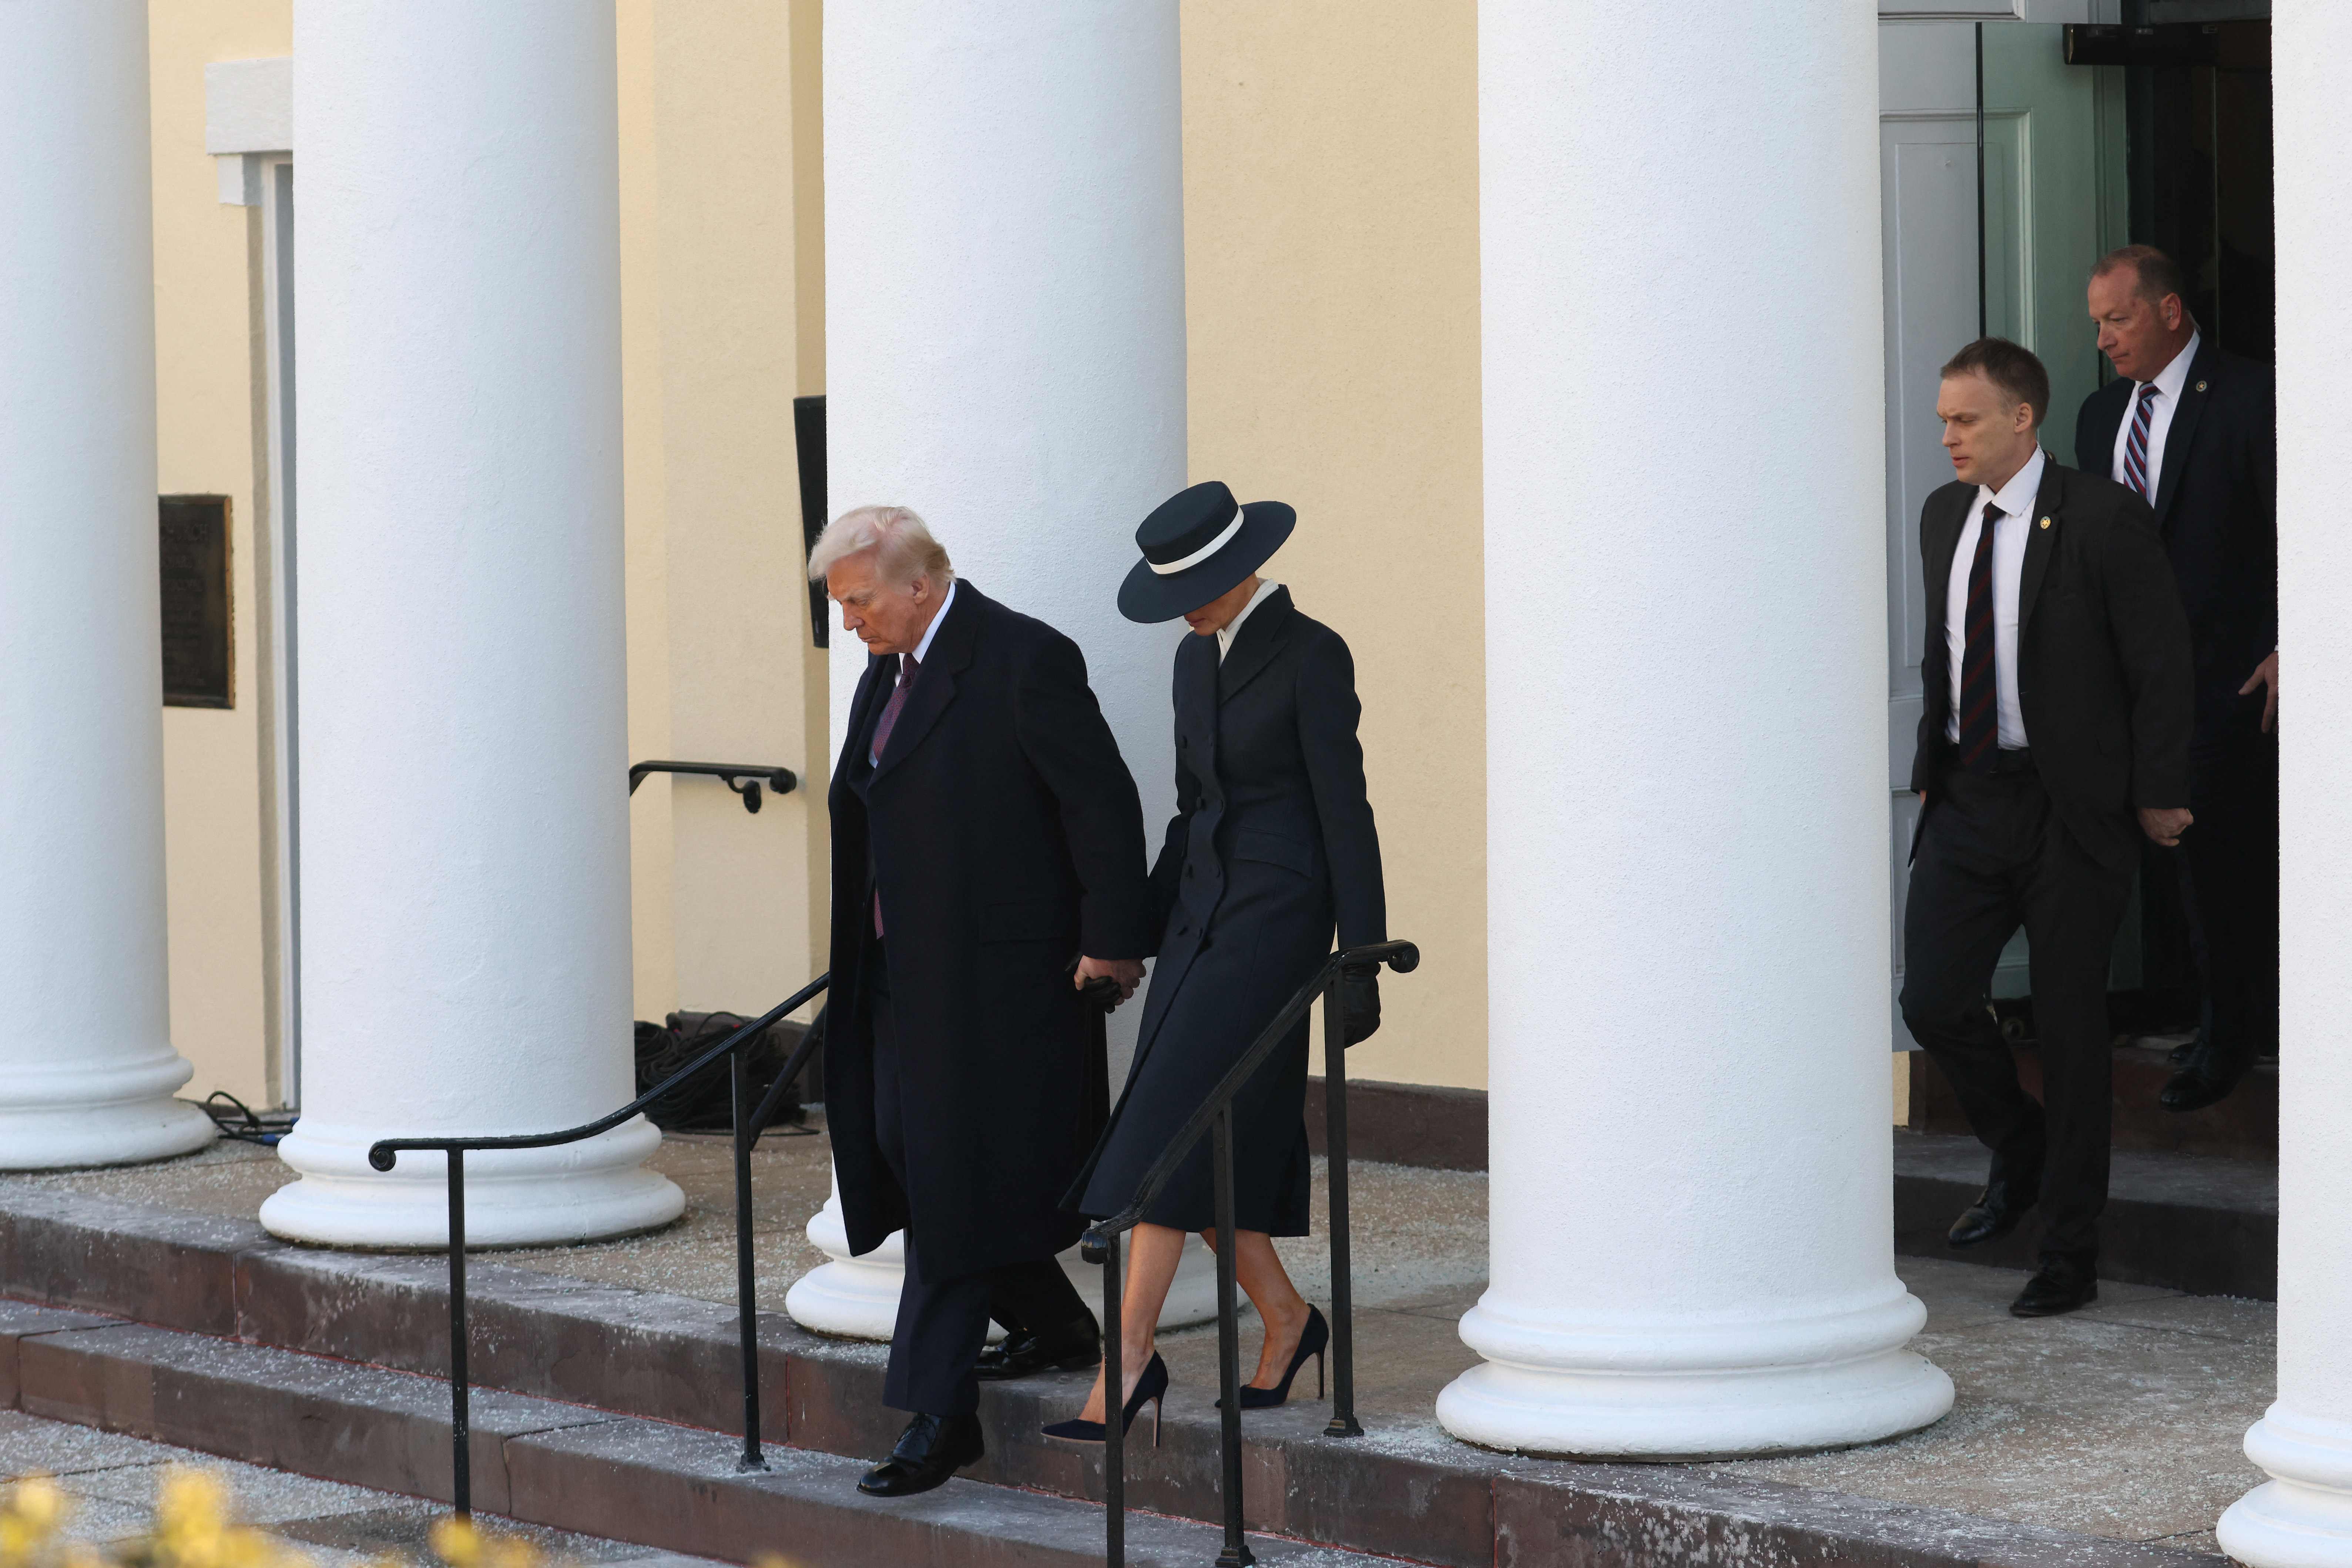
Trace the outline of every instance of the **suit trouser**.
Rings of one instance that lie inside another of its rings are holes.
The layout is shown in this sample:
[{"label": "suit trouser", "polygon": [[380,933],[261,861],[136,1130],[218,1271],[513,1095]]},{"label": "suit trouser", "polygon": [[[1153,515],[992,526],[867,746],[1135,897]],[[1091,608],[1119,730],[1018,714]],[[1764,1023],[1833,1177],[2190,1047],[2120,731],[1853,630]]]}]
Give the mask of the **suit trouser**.
[{"label": "suit trouser", "polygon": [[[2109,952],[2129,893],[2130,877],[2093,861],[2058,819],[2038,774],[2030,767],[1980,775],[1952,770],[1930,801],[1914,860],[1905,919],[1905,979],[1900,1005],[1906,1023],[1949,1080],[1976,1135],[1993,1153],[1993,1176],[2041,1193],[2043,1253],[2095,1257],[2098,1218],[2106,1200],[2111,1129],[2111,1041],[2105,1007]],[[2045,1095],[2041,1105],[2024,1091],[1990,1007],[1990,983],[2000,952],[2021,923],[2028,933],[2034,1020],[2041,1050]]]},{"label": "suit trouser", "polygon": [[2205,1040],[2242,1067],[2279,1049],[2278,752],[2276,735],[2254,732],[2192,749],[2190,806],[2195,823],[2182,837],[2179,854],[2186,861],[2189,896],[2200,927],[2200,961],[2207,994],[2203,1024]]},{"label": "suit trouser", "polygon": [[[1026,1260],[946,1279],[935,1279],[924,1268],[919,1222],[911,1219],[904,1233],[905,1273],[885,1382],[884,1403],[893,1408],[943,1416],[971,1414],[978,1406],[978,1383],[973,1372],[992,1316],[1013,1332],[1061,1327],[1089,1317],[1087,1308],[1055,1258]],[[908,1189],[905,1128],[893,1008],[887,987],[868,985],[873,1027],[877,1135],[882,1155],[903,1190]]]}]

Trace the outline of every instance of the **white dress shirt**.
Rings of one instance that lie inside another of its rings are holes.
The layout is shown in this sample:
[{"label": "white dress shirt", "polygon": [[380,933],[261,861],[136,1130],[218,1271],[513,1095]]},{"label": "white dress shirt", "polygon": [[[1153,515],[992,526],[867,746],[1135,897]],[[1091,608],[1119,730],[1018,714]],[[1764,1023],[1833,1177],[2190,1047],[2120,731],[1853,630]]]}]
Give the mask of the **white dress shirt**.
[{"label": "white dress shirt", "polygon": [[2028,541],[2037,520],[2034,510],[2047,458],[2038,447],[2031,458],[1997,493],[1979,485],[1956,550],[1948,582],[1946,614],[1949,684],[1947,740],[1958,742],[1969,579],[1987,502],[1999,505],[1990,567],[1994,607],[1998,743],[2001,749],[2020,749],[2029,745],[2018,694],[2017,644],[2021,568]]},{"label": "white dress shirt", "polygon": [[[2158,374],[2151,384],[2155,389],[2147,437],[2147,471],[2151,505],[2160,486],[2167,437],[2202,338],[2194,330],[2186,345]],[[2137,384],[2126,404],[2112,453],[2111,479],[2127,487],[2126,463],[2130,437],[2141,393]]]},{"label": "white dress shirt", "polygon": [[1279,589],[1282,584],[1271,580],[1261,580],[1260,584],[1239,613],[1215,633],[1218,643],[1220,663],[1227,656],[1243,624],[1258,605],[1272,593]]}]

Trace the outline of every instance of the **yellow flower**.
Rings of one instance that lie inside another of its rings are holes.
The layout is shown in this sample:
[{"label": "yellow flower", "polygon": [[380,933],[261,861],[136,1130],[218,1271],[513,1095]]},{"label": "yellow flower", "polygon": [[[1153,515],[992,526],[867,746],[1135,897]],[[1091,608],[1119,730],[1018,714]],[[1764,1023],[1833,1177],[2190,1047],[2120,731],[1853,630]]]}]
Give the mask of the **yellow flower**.
[{"label": "yellow flower", "polygon": [[47,1477],[28,1477],[12,1489],[9,1502],[10,1511],[25,1521],[28,1528],[45,1534],[54,1531],[62,1523],[68,1506],[66,1494]]},{"label": "yellow flower", "polygon": [[482,1561],[483,1538],[470,1521],[453,1516],[436,1521],[429,1533],[429,1544],[436,1556],[453,1568],[476,1568]]}]

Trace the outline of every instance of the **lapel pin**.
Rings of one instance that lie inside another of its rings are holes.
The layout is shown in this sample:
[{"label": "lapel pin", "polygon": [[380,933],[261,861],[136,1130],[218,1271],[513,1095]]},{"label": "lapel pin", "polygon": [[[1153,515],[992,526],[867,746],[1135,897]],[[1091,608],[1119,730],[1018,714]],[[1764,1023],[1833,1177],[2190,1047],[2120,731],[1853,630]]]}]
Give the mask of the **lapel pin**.
[{"label": "lapel pin", "polygon": [[2042,529],[2047,530],[2052,526],[2052,518],[2044,515],[2040,521],[2039,526]]},{"label": "lapel pin", "polygon": [[2196,390],[2201,394],[2207,391],[2208,384],[2205,380],[2200,380],[2196,384]]}]

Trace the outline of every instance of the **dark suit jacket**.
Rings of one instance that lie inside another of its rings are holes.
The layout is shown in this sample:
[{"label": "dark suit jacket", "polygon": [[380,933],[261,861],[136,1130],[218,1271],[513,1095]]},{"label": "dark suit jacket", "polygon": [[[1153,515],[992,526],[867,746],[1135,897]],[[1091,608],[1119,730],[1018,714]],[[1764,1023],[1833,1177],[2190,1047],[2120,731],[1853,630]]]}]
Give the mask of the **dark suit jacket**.
[{"label": "dark suit jacket", "polygon": [[[2230,740],[2259,735],[2263,692],[2240,698],[2239,689],[2277,645],[2276,430],[2274,374],[2271,367],[2225,353],[2207,342],[2200,343],[2168,430],[2154,504],[2155,521],[2166,545],[2190,626],[2196,662],[2196,744],[2200,752]],[[2084,467],[2104,476],[2137,384],[2118,378],[2085,398],[2078,416],[2076,453]]]},{"label": "dark suit jacket", "polygon": [[[1104,1066],[1068,971],[1076,956],[1141,959],[1150,954],[1150,911],[1139,795],[1090,689],[1079,648],[1052,627],[1003,607],[961,582],[877,766],[866,764],[871,734],[898,671],[897,657],[872,658],[853,700],[846,742],[831,784],[833,996],[825,1044],[825,1081],[833,1152],[852,1251],[862,1254],[918,1216],[926,1273],[943,1279],[1054,1253],[1076,1241],[1081,1223],[1057,1204],[1099,1136],[1107,1098]],[[903,1191],[880,1153],[875,1135],[871,1018],[859,974],[873,938],[873,895],[882,900],[907,1136],[907,1182]]]},{"label": "dark suit jacket", "polygon": [[[1151,877],[1160,938],[1129,1079],[1087,1179],[1070,1199],[1083,1212],[1106,1215],[1125,1207],[1148,1168],[1299,987],[1339,943],[1344,947],[1386,940],[1383,871],[1357,732],[1360,711],[1349,647],[1335,631],[1297,611],[1285,587],[1269,593],[1243,624],[1222,663],[1215,637],[1187,634],[1177,648],[1173,673],[1177,806]],[[1306,1020],[1300,1020],[1295,1050],[1277,1053],[1235,1099],[1235,1194],[1241,1226],[1283,1236],[1306,1233],[1309,1161],[1301,1115],[1307,1074]],[[1214,1223],[1205,1142],[1181,1168],[1149,1216],[1155,1222],[1189,1229]]]},{"label": "dark suit jacket", "polygon": [[[2034,764],[2062,819],[2087,852],[2115,871],[2128,872],[2139,863],[2136,808],[2178,808],[2189,804],[2188,752],[2192,719],[2190,646],[2187,621],[2147,508],[2131,490],[2047,460],[2029,530],[2019,595],[2018,696]],[[1951,753],[1947,736],[1950,678],[1944,610],[1957,546],[1979,492],[1974,485],[1954,481],[1928,496],[1920,520],[1927,624],[1922,669],[1925,701],[1911,780],[1933,811]]]},{"label": "dark suit jacket", "polygon": [[1184,961],[1164,940],[1171,923],[1204,930],[1218,906],[1227,862],[1235,857],[1265,859],[1294,870],[1327,892],[1327,942],[1334,921],[1340,948],[1385,941],[1384,889],[1377,835],[1367,796],[1357,726],[1360,711],[1349,649],[1336,632],[1296,609],[1287,587],[1280,587],[1253,611],[1221,663],[1214,637],[1188,636],[1177,650],[1172,689],[1178,752],[1176,807],[1150,876],[1162,940],[1153,989],[1180,977]]}]

